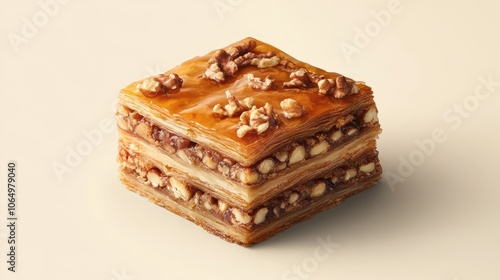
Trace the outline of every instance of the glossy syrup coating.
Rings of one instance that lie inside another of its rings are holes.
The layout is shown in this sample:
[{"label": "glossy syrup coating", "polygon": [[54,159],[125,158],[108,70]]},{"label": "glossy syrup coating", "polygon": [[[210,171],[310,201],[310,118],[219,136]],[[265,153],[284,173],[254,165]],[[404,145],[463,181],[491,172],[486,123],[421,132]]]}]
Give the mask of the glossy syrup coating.
[{"label": "glossy syrup coating", "polygon": [[[148,107],[158,115],[165,116],[165,122],[189,127],[186,137],[195,142],[208,143],[216,150],[234,152],[235,158],[248,164],[257,160],[279,146],[279,142],[290,141],[297,137],[302,136],[326,129],[334,125],[336,119],[352,111],[373,103],[372,89],[362,83],[357,84],[358,92],[339,99],[334,97],[330,94],[324,95],[318,93],[318,86],[313,86],[306,88],[284,88],[283,83],[291,81],[290,74],[293,70],[303,68],[310,72],[334,80],[341,75],[332,72],[328,72],[297,60],[273,46],[252,38],[247,38],[226,47],[237,46],[254,39],[257,46],[251,51],[257,54],[272,52],[279,57],[281,64],[267,68],[259,68],[253,65],[240,67],[234,77],[228,77],[222,82],[213,81],[204,76],[210,60],[215,54],[215,50],[203,56],[193,58],[166,72],[165,74],[176,73],[183,81],[182,86],[178,89],[151,98],[145,96],[137,89],[137,85],[143,81],[134,82],[123,89],[121,94],[126,95]],[[217,104],[224,105],[228,103],[226,96],[228,90],[240,101],[247,97],[253,97],[255,106],[260,107],[268,103],[273,107],[276,117],[276,125],[271,127],[261,134],[249,133],[242,137],[238,137],[236,132],[240,124],[239,114],[233,117],[222,118],[214,114],[213,107]],[[279,103],[287,98],[291,98],[299,102],[307,112],[298,118],[289,119],[285,118]],[[264,79],[268,75],[275,80],[275,88],[267,90],[255,90],[247,84],[247,74],[251,74],[255,77]],[[292,68],[283,66],[285,61],[291,62]],[[354,84],[353,80],[347,79],[349,83]]]}]

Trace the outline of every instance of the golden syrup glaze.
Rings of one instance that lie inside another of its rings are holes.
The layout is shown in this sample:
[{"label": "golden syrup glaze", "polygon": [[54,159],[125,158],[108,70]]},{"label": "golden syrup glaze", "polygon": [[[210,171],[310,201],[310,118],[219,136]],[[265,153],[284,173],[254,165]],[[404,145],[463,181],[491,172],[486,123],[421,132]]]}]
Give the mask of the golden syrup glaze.
[{"label": "golden syrup glaze", "polygon": [[[142,80],[132,83],[122,90],[121,94],[151,109],[153,114],[162,116],[166,122],[172,122],[189,127],[187,135],[181,135],[195,142],[204,143],[224,154],[233,155],[234,159],[244,165],[250,165],[267,155],[280,145],[279,141],[291,141],[295,138],[330,128],[338,118],[357,108],[373,104],[372,89],[364,84],[359,84],[359,92],[340,99],[329,96],[319,95],[317,87],[307,88],[282,88],[283,83],[289,81],[290,70],[278,65],[273,67],[261,69],[251,65],[240,68],[235,77],[227,77],[225,81],[218,83],[203,76],[208,66],[208,60],[212,57],[216,50],[205,55],[192,58],[166,72],[178,74],[183,80],[182,87],[174,91],[151,98],[145,96],[135,88]],[[273,106],[277,119],[277,127],[271,127],[261,134],[249,133],[240,139],[236,133],[240,117],[222,118],[213,115],[213,106],[219,103],[223,106],[228,103],[224,93],[228,90],[239,100],[252,96],[257,107],[263,106],[266,102]],[[256,46],[253,52],[257,54],[273,51],[281,60],[285,59],[296,65],[295,69],[302,68],[320,75],[334,79],[341,75],[317,68],[294,58],[273,46],[249,37],[226,47],[237,46],[249,40],[256,40]],[[306,108],[307,113],[300,117],[292,119],[285,118],[279,102],[287,98],[293,98]],[[256,90],[247,85],[247,79],[245,75],[250,73],[263,79],[268,75],[272,76],[276,81],[277,89],[262,91]],[[354,82],[348,77],[347,81]]]}]

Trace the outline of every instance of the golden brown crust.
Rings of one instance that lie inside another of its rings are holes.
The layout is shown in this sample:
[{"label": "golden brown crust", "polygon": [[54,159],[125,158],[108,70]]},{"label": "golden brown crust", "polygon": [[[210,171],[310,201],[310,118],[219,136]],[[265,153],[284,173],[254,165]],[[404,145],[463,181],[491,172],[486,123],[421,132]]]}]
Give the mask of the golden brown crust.
[{"label": "golden brown crust", "polygon": [[[151,98],[145,96],[136,88],[143,80],[130,84],[120,93],[120,102],[145,115],[150,115],[158,120],[175,119],[176,127],[169,127],[173,132],[201,144],[211,144],[216,151],[227,153],[243,165],[249,165],[259,160],[259,156],[279,146],[283,141],[326,129],[335,123],[336,119],[357,108],[363,108],[373,104],[371,88],[361,83],[356,84],[353,80],[342,78],[342,90],[356,88],[355,93],[340,99],[334,97],[333,91],[329,94],[319,94],[320,88],[316,86],[299,87],[286,87],[282,85],[299,77],[292,71],[305,69],[308,82],[313,84],[321,78],[335,82],[342,75],[317,68],[293,58],[275,47],[251,38],[248,38],[224,48],[230,49],[253,39],[257,44],[252,51],[258,54],[274,53],[282,64],[260,69],[258,65],[249,65],[239,68],[235,74],[218,83],[204,77],[207,66],[216,51],[188,60],[165,74],[176,73],[183,81],[182,87],[171,93],[162,94]],[[268,104],[272,107],[276,116],[275,123],[271,123],[269,128],[260,132],[247,133],[240,138],[237,133],[240,123],[239,113],[231,117],[221,118],[214,114],[213,108],[219,104],[223,107],[228,101],[226,95],[227,90],[239,101],[252,96],[254,105],[258,108]],[[302,106],[305,113],[298,117],[286,118],[287,112],[280,107],[281,102],[291,97]],[[267,77],[271,77],[275,86],[265,90],[256,89],[248,84],[248,73],[254,79],[258,78],[263,80]],[[286,60],[288,66],[282,66]],[[291,64],[295,68],[288,68]],[[347,88],[344,83],[350,84]]]}]

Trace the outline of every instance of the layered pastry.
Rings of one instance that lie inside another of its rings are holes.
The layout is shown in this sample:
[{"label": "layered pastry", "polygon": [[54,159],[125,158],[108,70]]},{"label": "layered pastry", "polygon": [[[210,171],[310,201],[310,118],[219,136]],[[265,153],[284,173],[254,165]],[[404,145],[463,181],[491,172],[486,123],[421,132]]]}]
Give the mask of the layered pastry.
[{"label": "layered pastry", "polygon": [[378,158],[376,139],[381,131],[371,88],[363,83],[333,72],[328,72],[300,61],[270,45],[252,38],[247,38],[228,46],[189,60],[166,72],[133,83],[121,90],[116,118],[119,129],[119,147],[120,179],[126,187],[228,241],[247,246],[264,240],[320,212],[338,205],[348,197],[372,186],[380,179],[382,170]]}]

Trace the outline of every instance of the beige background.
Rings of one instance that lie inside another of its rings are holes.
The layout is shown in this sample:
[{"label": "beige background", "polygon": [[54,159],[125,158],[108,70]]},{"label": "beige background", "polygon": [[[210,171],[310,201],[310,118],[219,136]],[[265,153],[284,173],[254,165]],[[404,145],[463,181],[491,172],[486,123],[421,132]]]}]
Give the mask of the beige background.
[{"label": "beige background", "polygon": [[[310,1],[251,1],[247,0],[189,1],[39,1],[1,1],[0,12],[0,219],[0,279],[91,279],[95,280],[198,279],[417,279],[439,280],[500,279],[500,190],[498,181],[500,149],[500,55],[500,6],[498,1]],[[247,36],[253,36],[283,49],[297,58],[366,82],[373,87],[383,130],[379,143],[380,156],[386,176],[372,189],[351,198],[343,204],[252,248],[245,248],[227,243],[125,189],[117,179],[116,149],[117,132],[108,126],[113,120],[113,107],[120,88],[137,79],[164,71],[192,57],[226,45]],[[17,161],[18,231],[18,273],[8,273],[6,262],[6,176],[8,159]],[[52,166],[59,163],[72,172],[57,175]],[[84,153],[79,160],[67,161],[78,147]],[[336,244],[326,251],[318,239]]]}]

